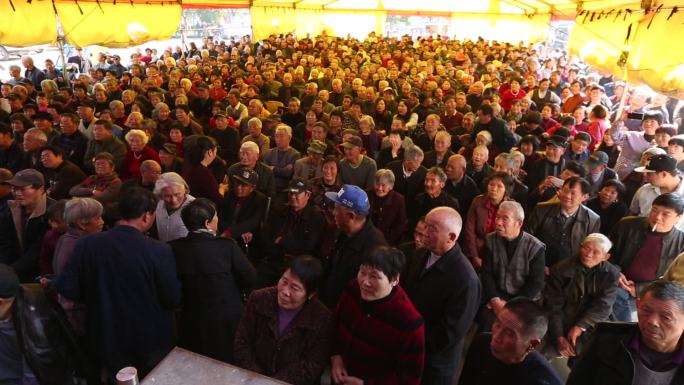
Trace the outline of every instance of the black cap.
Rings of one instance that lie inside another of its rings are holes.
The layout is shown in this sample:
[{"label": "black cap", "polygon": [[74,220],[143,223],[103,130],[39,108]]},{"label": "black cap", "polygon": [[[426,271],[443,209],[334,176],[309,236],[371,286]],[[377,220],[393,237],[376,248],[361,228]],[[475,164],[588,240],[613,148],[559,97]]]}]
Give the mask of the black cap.
[{"label": "black cap", "polygon": [[605,152],[601,151],[595,151],[585,162],[587,169],[591,170],[602,165],[607,165],[609,160],[609,156]]},{"label": "black cap", "polygon": [[640,167],[634,169],[634,171],[643,173],[656,172],[662,172],[664,171],[674,173],[677,169],[677,162],[675,158],[670,155],[656,155],[651,157],[647,165]]},{"label": "black cap", "polygon": [[20,286],[19,280],[14,270],[10,267],[4,264],[0,264],[0,298],[4,299],[13,297],[17,295],[19,291]]},{"label": "black cap", "polygon": [[546,144],[547,146],[550,145],[557,147],[560,147],[565,148],[567,145],[565,138],[561,136],[557,135],[553,135],[547,139]]},{"label": "black cap", "polygon": [[301,193],[299,192],[311,191],[311,187],[309,182],[300,178],[295,178],[290,181],[288,185],[288,188],[284,190],[284,192]]},{"label": "black cap", "polygon": [[258,182],[259,176],[254,170],[245,168],[233,175],[233,178],[242,183],[252,186],[256,186]]}]

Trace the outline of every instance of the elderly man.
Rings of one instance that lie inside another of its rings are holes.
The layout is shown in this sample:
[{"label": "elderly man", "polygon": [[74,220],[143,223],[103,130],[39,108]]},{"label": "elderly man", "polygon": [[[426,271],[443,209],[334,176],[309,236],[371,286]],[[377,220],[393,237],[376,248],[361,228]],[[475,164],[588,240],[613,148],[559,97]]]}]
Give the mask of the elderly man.
[{"label": "elderly man", "polygon": [[301,255],[310,255],[317,256],[326,231],[326,225],[324,215],[309,201],[312,195],[310,182],[299,179],[292,179],[287,187],[286,192],[288,197],[286,206],[280,210],[273,210],[262,230],[260,240],[260,254],[264,257],[257,268],[260,280],[260,287],[272,286],[277,282],[293,257]]},{"label": "elderly man", "polygon": [[293,136],[291,127],[285,124],[277,124],[274,135],[275,138],[276,148],[268,149],[262,153],[262,160],[266,165],[270,167],[274,175],[276,191],[281,191],[285,189],[293,176],[295,163],[300,157],[300,153],[289,145]]},{"label": "elderly man", "polygon": [[450,149],[452,137],[447,131],[440,131],[436,133],[434,140],[434,149],[425,153],[423,164],[426,168],[436,167],[435,166],[445,169],[449,159],[455,153]]},{"label": "elderly man", "polygon": [[33,85],[36,89],[40,89],[41,85],[40,82],[46,78],[44,72],[39,69],[35,67],[33,59],[29,56],[23,56],[21,59],[22,64],[25,69],[24,73],[24,77],[29,80],[30,80]]},{"label": "elderly man", "polygon": [[684,286],[664,281],[656,281],[645,288],[642,292],[637,311],[639,323],[601,323],[574,366],[567,382],[568,385],[612,385],[635,384],[655,384],[674,385],[684,383],[684,345],[681,340],[684,333]]},{"label": "elderly man", "polygon": [[475,196],[479,194],[479,188],[474,180],[466,174],[467,161],[462,155],[458,154],[451,156],[448,160],[445,170],[447,177],[444,188],[446,193],[454,197],[458,202],[462,213],[467,213],[471,203]]},{"label": "elderly man", "polygon": [[80,121],[78,127],[79,131],[84,135],[91,141],[94,137],[94,125],[97,120],[95,117],[95,103],[92,101],[87,99],[82,101],[78,104],[77,111]]},{"label": "elderly man", "polygon": [[322,177],[322,161],[324,153],[326,150],[326,144],[319,140],[311,140],[307,149],[307,156],[297,160],[294,165],[294,171],[293,178],[297,178],[305,180],[312,180],[316,178]]},{"label": "elderly man", "polygon": [[514,182],[514,186],[510,196],[512,199],[523,204],[527,203],[528,195],[528,187],[519,180],[516,176],[516,170],[518,170],[516,156],[510,153],[504,153],[497,155],[494,161],[494,172],[503,172],[511,176]]},{"label": "elderly man", "polygon": [[300,123],[305,122],[305,114],[301,111],[300,106],[301,103],[299,99],[293,96],[287,103],[287,109],[282,115],[282,122],[287,125],[291,127],[296,127]]},{"label": "elderly man", "polygon": [[567,179],[558,193],[559,202],[546,202],[538,204],[534,209],[526,226],[528,232],[546,244],[546,266],[549,267],[562,260],[577,255],[582,242],[588,234],[600,232],[600,217],[590,209],[582,204],[588,197],[590,187],[587,181],[580,177],[575,176]]},{"label": "elderly man", "polygon": [[243,120],[248,120],[248,112],[246,106],[240,102],[240,92],[237,90],[231,90],[228,94],[227,99],[229,104],[226,108],[226,115],[233,118],[236,126],[240,127]]},{"label": "elderly man", "polygon": [[348,184],[355,185],[365,190],[372,188],[374,184],[374,180],[377,169],[375,160],[361,153],[363,146],[362,138],[355,135],[350,137],[340,145],[344,148],[345,158],[340,162],[339,171],[340,179],[343,184]]},{"label": "elderly man", "polygon": [[67,159],[83,169],[83,160],[88,144],[88,140],[78,129],[79,119],[77,115],[70,113],[62,114],[60,118],[60,128],[62,133],[55,138],[52,142],[53,145],[63,148],[65,159]]},{"label": "elderly man", "polygon": [[239,155],[240,161],[237,163],[229,167],[226,173],[231,178],[246,169],[254,170],[258,175],[258,182],[256,185],[257,190],[258,190],[269,197],[274,198],[276,194],[275,180],[271,168],[259,160],[260,151],[258,146],[255,142],[247,141],[242,144],[240,148]]},{"label": "elderly man", "polygon": [[548,177],[551,176],[558,177],[566,165],[566,161],[563,157],[567,144],[564,138],[558,135],[554,135],[547,139],[544,158],[538,160],[533,163],[529,171],[526,181],[527,186],[531,190],[537,189],[542,182]]},{"label": "elderly man", "polygon": [[323,256],[326,261],[322,289],[320,293],[320,298],[329,308],[334,309],[343,290],[356,275],[361,261],[366,257],[378,246],[388,245],[381,231],[375,227],[369,217],[370,206],[366,192],[357,186],[345,184],[338,192],[326,192],[326,197],[335,203],[334,214],[335,224],[339,230],[339,234],[333,247],[327,254]]},{"label": "elderly man", "polygon": [[259,178],[259,176],[254,170],[248,169],[243,169],[238,173],[231,176],[231,188],[224,197],[219,206],[219,228],[222,236],[235,239],[239,244],[244,246],[243,251],[248,252],[248,245],[256,234],[261,225],[267,210],[268,202],[268,197],[262,193],[256,190]]},{"label": "elderly man", "polygon": [[94,171],[93,158],[98,154],[104,152],[110,153],[114,158],[116,170],[120,171],[123,164],[123,160],[126,152],[126,145],[119,139],[114,136],[112,129],[112,124],[106,120],[98,120],[94,122],[93,135],[93,140],[89,141],[84,155],[83,162],[86,171],[93,173]]},{"label": "elderly man", "polygon": [[475,126],[471,135],[471,143],[475,143],[475,138],[480,131],[488,131],[491,135],[493,139],[492,146],[495,155],[504,152],[509,152],[511,148],[515,145],[515,138],[509,129],[505,121],[494,116],[494,112],[491,105],[481,105],[478,110],[478,121]]},{"label": "elderly man", "polygon": [[491,316],[497,314],[510,299],[519,296],[535,299],[539,299],[544,286],[545,246],[542,242],[530,234],[522,230],[525,217],[523,208],[520,203],[513,201],[503,201],[496,212],[495,223],[495,231],[486,236],[483,254],[483,263],[481,275],[483,290],[483,301],[491,312],[483,309],[480,317],[482,326],[491,327]]},{"label": "elderly man", "polygon": [[395,181],[394,190],[403,195],[406,199],[407,204],[418,194],[423,191],[425,177],[427,173],[427,169],[421,165],[424,159],[424,154],[422,149],[416,145],[412,145],[404,151],[404,159],[394,160],[387,164],[387,169],[391,170],[395,176]]},{"label": "elderly man", "polygon": [[15,199],[7,202],[9,210],[0,212],[0,263],[9,264],[14,268],[22,282],[32,282],[39,272],[39,254],[43,236],[50,228],[46,214],[48,209],[56,202],[46,195],[44,176],[35,169],[26,169],[18,172],[8,182]]},{"label": "elderly man", "polygon": [[248,117],[244,118],[239,126],[239,131],[242,136],[246,135],[250,133],[250,128],[248,123],[251,119],[256,118],[262,120],[270,115],[267,110],[263,107],[263,103],[257,99],[251,99],[248,103],[247,109],[248,111]]},{"label": "elderly man", "polygon": [[545,358],[536,349],[540,346],[548,327],[548,322],[542,308],[532,300],[527,298],[516,298],[506,303],[497,314],[494,323],[492,333],[484,333],[476,336],[468,351],[459,385],[535,384],[542,385],[561,385],[562,382],[558,374]]},{"label": "elderly man", "polygon": [[141,176],[136,178],[129,179],[123,182],[120,191],[122,195],[125,195],[126,191],[134,187],[139,187],[153,192],[156,183],[162,172],[161,165],[153,160],[146,160],[142,162],[140,169]]},{"label": "elderly man", "polygon": [[25,132],[22,145],[23,149],[23,157],[20,163],[19,169],[34,168],[38,169],[43,167],[40,163],[40,149],[47,144],[47,137],[43,131],[36,127],[33,127]]},{"label": "elderly man", "polygon": [[[270,149],[270,138],[262,133],[263,123],[261,119],[256,117],[252,117],[247,121],[248,133],[242,137],[241,143],[244,143],[248,141],[251,141],[255,143],[259,146],[260,153],[263,154]],[[288,145],[289,148],[289,142]]]},{"label": "elderly man", "polygon": [[82,238],[76,245],[70,261],[55,282],[55,289],[65,298],[84,303],[89,311],[87,333],[91,351],[96,354],[99,366],[107,374],[110,381],[121,368],[128,366],[136,367],[141,377],[147,374],[173,347],[173,310],[180,302],[180,286],[176,276],[175,258],[170,246],[146,236],[146,232],[154,225],[157,202],[152,192],[139,188],[133,188],[119,199],[120,222],[111,230]]},{"label": "elderly man", "polygon": [[684,233],[675,227],[681,219],[684,212],[684,200],[679,194],[669,193],[658,196],[653,202],[647,217],[626,217],[619,221],[614,228],[611,237],[614,244],[611,254],[613,258],[612,262],[621,267],[622,275],[619,282],[620,286],[614,308],[614,315],[618,320],[627,321],[633,320],[633,315],[637,293],[645,286],[664,274],[670,264],[684,248]]},{"label": "elderly man", "polygon": [[444,171],[438,167],[432,167],[426,173],[424,181],[424,191],[415,196],[415,201],[409,204],[409,228],[414,228],[419,218],[424,216],[434,208],[442,206],[450,207],[457,211],[460,211],[459,203],[456,198],[444,192],[444,189],[447,177]]},{"label": "elderly man", "polygon": [[416,307],[423,316],[425,322],[426,344],[426,360],[422,384],[454,384],[458,369],[461,365],[464,340],[480,305],[481,289],[480,282],[472,266],[463,254],[457,243],[462,226],[461,216],[454,209],[446,207],[438,207],[429,212],[425,219],[427,233],[425,244],[427,252],[409,261],[406,274],[402,279],[402,285]]}]

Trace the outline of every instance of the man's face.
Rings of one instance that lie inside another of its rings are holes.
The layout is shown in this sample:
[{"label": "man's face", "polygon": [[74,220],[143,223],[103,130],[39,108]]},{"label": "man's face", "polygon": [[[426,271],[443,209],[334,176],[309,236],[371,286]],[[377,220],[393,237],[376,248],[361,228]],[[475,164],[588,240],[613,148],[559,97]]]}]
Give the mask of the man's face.
[{"label": "man's face", "polygon": [[296,114],[298,111],[299,113],[299,107],[298,103],[294,102],[295,101],[290,101],[288,104],[288,112],[291,114]]},{"label": "man's face", "polygon": [[254,117],[258,116],[261,112],[261,108],[259,106],[256,102],[250,102],[248,106],[248,112],[251,117]]},{"label": "man's face", "polygon": [[509,209],[503,208],[499,208],[496,214],[495,221],[495,230],[498,235],[507,239],[511,239],[518,236],[523,223],[523,221],[516,219],[514,211]]},{"label": "man's face", "polygon": [[234,189],[236,197],[241,198],[245,198],[251,195],[255,189],[255,186],[250,185],[239,181],[234,182],[235,189]]},{"label": "man's face", "polygon": [[457,160],[458,159],[452,159],[454,160],[449,160],[446,166],[445,171],[449,180],[457,181],[462,179],[464,174],[464,170],[465,170]]},{"label": "man's face", "polygon": [[558,192],[558,196],[560,201],[561,207],[567,211],[573,211],[577,209],[580,204],[588,198],[588,194],[583,193],[579,183],[575,183],[573,187],[566,183]]},{"label": "man's face", "polygon": [[576,154],[581,154],[585,152],[588,147],[589,143],[583,140],[576,139],[571,142],[572,151]]},{"label": "man's face", "polygon": [[355,146],[350,146],[352,147],[344,147],[344,151],[345,157],[348,161],[353,162],[355,163],[358,159],[360,154],[361,149],[359,147]]},{"label": "man's face", "polygon": [[436,197],[440,195],[442,190],[445,186],[445,182],[440,179],[439,176],[433,173],[428,173],[425,177],[424,184],[425,192],[432,197]]},{"label": "man's face", "polygon": [[298,192],[288,192],[288,205],[295,211],[299,211],[303,209],[308,203],[311,193],[307,191],[302,191]]},{"label": "man's face", "polygon": [[155,164],[154,165],[150,165],[146,167],[141,167],[141,177],[143,185],[150,185],[155,183],[161,174],[161,169],[159,165]]},{"label": "man's face", "polygon": [[684,331],[684,311],[677,304],[675,300],[662,300],[654,298],[649,292],[638,301],[637,313],[639,329],[641,333],[641,340],[650,348],[658,352],[670,352],[677,347],[678,343],[681,338]]},{"label": "man's face", "polygon": [[506,364],[513,364],[521,362],[528,353],[534,349],[534,346],[526,335],[522,321],[513,313],[504,308],[497,316],[492,327],[492,336],[490,344],[490,350],[493,356],[498,360]]},{"label": "man's face", "polygon": [[249,148],[244,148],[239,151],[240,163],[244,166],[252,167],[255,165],[259,155],[257,152]]},{"label": "man's face", "polygon": [[45,168],[50,169],[54,169],[63,163],[63,156],[58,156],[49,150],[42,150],[40,157],[41,162]]},{"label": "man's face", "polygon": [[441,212],[429,212],[425,220],[426,230],[425,247],[429,250],[436,253],[441,254],[449,250],[453,245],[457,238],[456,234],[450,231],[445,222],[445,213]]},{"label": "man's face", "polygon": [[44,188],[34,188],[33,186],[29,186],[19,187],[13,186],[12,190],[15,200],[20,205],[24,207],[30,207],[35,206],[44,193]]},{"label": "man's face", "polygon": [[565,148],[552,145],[547,145],[546,148],[545,154],[547,159],[555,163],[557,163],[565,152]]},{"label": "man's face", "polygon": [[416,227],[414,231],[414,241],[416,249],[420,248],[424,248],[425,246],[425,241],[427,236],[427,232],[426,225],[424,221],[419,221],[416,225]]},{"label": "man's face", "polygon": [[25,134],[24,137],[23,144],[23,148],[26,153],[32,153],[39,150],[44,144],[44,143],[40,141],[35,138],[35,135],[31,134]]},{"label": "man's face", "polygon": [[404,167],[407,171],[411,172],[415,172],[420,166],[422,163],[424,157],[419,157],[418,159],[412,160],[405,159],[403,163],[404,163]]},{"label": "man's face", "polygon": [[676,223],[678,223],[682,215],[677,213],[674,209],[668,207],[657,205],[652,205],[651,209],[648,216],[649,223],[651,227],[655,227],[657,232],[668,232],[672,230]]}]

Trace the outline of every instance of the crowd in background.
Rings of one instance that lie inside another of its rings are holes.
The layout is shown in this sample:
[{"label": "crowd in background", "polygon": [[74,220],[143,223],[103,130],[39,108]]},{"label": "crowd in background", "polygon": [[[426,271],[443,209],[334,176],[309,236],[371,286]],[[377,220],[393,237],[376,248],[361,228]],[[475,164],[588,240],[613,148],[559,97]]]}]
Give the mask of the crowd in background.
[{"label": "crowd in background", "polygon": [[370,36],[363,41],[320,36],[313,39],[277,35],[253,44],[248,38],[133,53],[129,60],[101,54],[91,62],[79,49],[68,61],[90,70],[72,80],[48,60],[39,64],[24,56],[0,88],[0,384],[29,384],[112,383],[119,369],[134,365],[144,377],[175,345],[292,384],[384,384],[600,384],[681,384],[684,379],[684,182],[684,108],[678,100],[625,84],[543,45]]}]

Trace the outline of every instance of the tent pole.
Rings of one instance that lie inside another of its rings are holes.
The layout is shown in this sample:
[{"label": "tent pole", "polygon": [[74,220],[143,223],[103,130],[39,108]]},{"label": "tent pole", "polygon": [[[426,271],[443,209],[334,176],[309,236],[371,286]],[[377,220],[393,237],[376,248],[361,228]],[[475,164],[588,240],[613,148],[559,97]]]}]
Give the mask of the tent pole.
[{"label": "tent pole", "polygon": [[64,46],[64,37],[62,36],[58,36],[57,41],[57,43],[59,48],[60,56],[63,66],[63,72],[62,76],[63,76],[65,82],[72,90],[73,92],[73,85],[71,81],[69,79],[68,73],[67,62],[65,57]]}]

